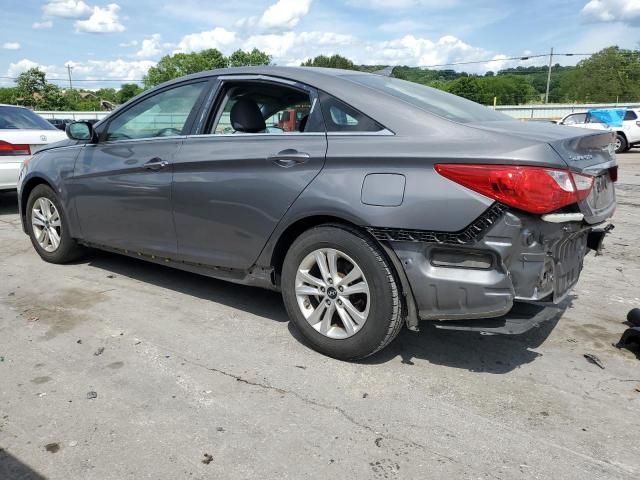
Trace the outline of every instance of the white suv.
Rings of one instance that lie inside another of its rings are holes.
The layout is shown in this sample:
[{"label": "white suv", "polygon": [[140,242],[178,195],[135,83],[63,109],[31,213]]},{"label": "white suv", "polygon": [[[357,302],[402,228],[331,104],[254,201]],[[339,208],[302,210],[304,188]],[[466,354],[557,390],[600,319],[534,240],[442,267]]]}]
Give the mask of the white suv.
[{"label": "white suv", "polygon": [[622,127],[610,127],[600,120],[588,112],[573,113],[566,116],[558,123],[568,126],[593,129],[598,130],[607,130],[616,132],[616,139],[615,143],[616,153],[626,152],[633,146],[640,143],[640,109],[627,109],[625,115]]}]

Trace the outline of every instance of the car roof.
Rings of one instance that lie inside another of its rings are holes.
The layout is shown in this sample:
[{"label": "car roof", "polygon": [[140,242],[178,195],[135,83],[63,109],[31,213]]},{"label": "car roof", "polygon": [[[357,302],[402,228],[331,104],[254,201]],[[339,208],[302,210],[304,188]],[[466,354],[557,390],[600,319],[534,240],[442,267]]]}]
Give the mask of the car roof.
[{"label": "car roof", "polygon": [[[417,129],[422,117],[426,123],[434,117],[423,110],[386,93],[355,82],[345,77],[377,75],[369,73],[350,70],[310,67],[250,66],[209,70],[185,76],[168,81],[142,93],[138,98],[152,94],[158,90],[189,81],[229,75],[262,75],[301,83],[325,92],[347,103],[353,107],[371,117],[393,132],[406,131]],[[127,105],[128,103],[111,113],[111,116]],[[411,115],[407,115],[407,109],[411,111]]]}]

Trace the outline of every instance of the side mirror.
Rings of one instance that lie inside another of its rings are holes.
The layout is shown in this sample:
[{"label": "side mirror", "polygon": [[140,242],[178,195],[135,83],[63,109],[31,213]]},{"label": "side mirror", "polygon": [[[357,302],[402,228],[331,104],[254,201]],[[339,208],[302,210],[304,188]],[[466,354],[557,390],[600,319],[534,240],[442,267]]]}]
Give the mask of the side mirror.
[{"label": "side mirror", "polygon": [[65,131],[68,137],[73,140],[82,141],[93,141],[95,136],[92,125],[88,122],[77,121],[79,122],[73,122],[66,125]]}]

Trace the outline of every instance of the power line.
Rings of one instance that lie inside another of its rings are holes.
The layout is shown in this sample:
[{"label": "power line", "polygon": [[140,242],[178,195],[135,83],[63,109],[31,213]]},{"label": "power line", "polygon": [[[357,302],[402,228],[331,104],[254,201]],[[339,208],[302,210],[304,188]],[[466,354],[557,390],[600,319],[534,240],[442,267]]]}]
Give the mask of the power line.
[{"label": "power line", "polygon": [[[76,82],[134,82],[138,83],[144,81],[141,79],[112,79],[114,78],[108,79],[75,79],[74,77],[73,81]],[[47,78],[47,81],[60,81],[67,82],[70,80],[67,78]],[[0,79],[15,80],[19,77],[4,76],[0,76]]]},{"label": "power line", "polygon": [[[549,57],[549,53],[543,54],[525,55],[516,57],[498,58],[474,61],[456,62],[421,66],[419,67],[425,69],[431,68],[447,66],[467,65],[509,61],[525,61],[537,58]],[[594,54],[578,53],[554,53],[553,56],[590,56]]]}]

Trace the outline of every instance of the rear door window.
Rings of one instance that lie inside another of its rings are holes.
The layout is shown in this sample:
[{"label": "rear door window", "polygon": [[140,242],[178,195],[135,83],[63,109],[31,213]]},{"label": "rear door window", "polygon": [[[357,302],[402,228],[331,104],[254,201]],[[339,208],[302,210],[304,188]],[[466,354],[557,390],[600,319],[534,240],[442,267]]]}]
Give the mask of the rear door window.
[{"label": "rear door window", "polygon": [[624,120],[627,121],[634,121],[638,119],[637,115],[634,111],[630,110],[627,110],[625,114]]}]

